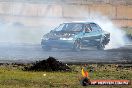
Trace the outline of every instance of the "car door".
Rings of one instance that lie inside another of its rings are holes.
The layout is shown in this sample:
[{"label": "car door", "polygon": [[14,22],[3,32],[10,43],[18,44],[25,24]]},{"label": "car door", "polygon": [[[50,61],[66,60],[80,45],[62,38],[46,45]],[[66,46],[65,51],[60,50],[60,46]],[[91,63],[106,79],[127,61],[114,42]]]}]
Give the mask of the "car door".
[{"label": "car door", "polygon": [[91,24],[86,24],[84,30],[84,34],[82,40],[83,40],[83,44],[87,45],[88,46],[93,46],[98,44],[100,40],[102,33],[101,35],[102,32],[100,31],[102,31],[100,27],[96,24],[94,23],[89,23]]}]

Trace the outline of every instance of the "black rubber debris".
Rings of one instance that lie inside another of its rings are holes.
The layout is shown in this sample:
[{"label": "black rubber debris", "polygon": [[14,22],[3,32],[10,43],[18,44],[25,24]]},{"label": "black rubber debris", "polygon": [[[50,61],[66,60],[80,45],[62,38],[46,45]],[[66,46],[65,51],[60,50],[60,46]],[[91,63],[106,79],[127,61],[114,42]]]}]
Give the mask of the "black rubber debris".
[{"label": "black rubber debris", "polygon": [[58,61],[53,57],[49,57],[47,60],[37,61],[34,63],[33,64],[33,65],[29,67],[25,67],[24,70],[29,71],[71,71],[71,69],[65,64],[59,61]]}]

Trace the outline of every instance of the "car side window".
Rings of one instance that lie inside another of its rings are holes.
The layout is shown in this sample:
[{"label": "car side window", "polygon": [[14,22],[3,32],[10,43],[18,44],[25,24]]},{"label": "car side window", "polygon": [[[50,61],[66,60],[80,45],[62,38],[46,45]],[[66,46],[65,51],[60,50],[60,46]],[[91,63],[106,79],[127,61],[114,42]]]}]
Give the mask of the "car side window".
[{"label": "car side window", "polygon": [[90,26],[88,24],[86,25],[85,26],[85,32],[91,32]]},{"label": "car side window", "polygon": [[53,30],[57,31],[61,31],[63,29],[64,25],[65,24],[61,24],[56,28]]},{"label": "car side window", "polygon": [[100,31],[101,29],[97,24],[93,23],[90,24],[92,31]]},{"label": "car side window", "polygon": [[78,23],[69,23],[71,24],[66,24],[65,29],[65,30],[70,31],[81,31],[83,26],[82,24]]}]

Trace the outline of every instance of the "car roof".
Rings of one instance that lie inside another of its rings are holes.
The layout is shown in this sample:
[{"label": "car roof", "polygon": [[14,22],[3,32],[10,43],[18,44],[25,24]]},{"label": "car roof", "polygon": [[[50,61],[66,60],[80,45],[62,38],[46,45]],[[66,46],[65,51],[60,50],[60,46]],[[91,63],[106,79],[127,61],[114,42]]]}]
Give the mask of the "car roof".
[{"label": "car roof", "polygon": [[67,22],[63,24],[71,24],[69,23],[74,24],[78,23],[83,24],[89,24],[93,23],[96,24],[93,22]]}]

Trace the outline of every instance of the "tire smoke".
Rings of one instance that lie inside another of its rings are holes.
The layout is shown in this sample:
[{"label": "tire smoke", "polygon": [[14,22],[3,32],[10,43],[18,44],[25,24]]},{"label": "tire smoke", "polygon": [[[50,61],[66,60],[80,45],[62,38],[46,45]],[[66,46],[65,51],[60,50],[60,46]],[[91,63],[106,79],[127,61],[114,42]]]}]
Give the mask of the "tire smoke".
[{"label": "tire smoke", "polygon": [[109,32],[110,34],[110,41],[108,45],[107,45],[105,49],[109,49],[118,48],[124,46],[125,44],[129,42],[129,40],[126,36],[125,30],[124,32],[122,29],[118,27],[113,23],[112,22],[109,18],[98,13],[94,13],[97,15],[92,14],[92,16],[95,16],[90,18],[89,19],[89,20],[94,22],[98,24],[103,30]]}]

